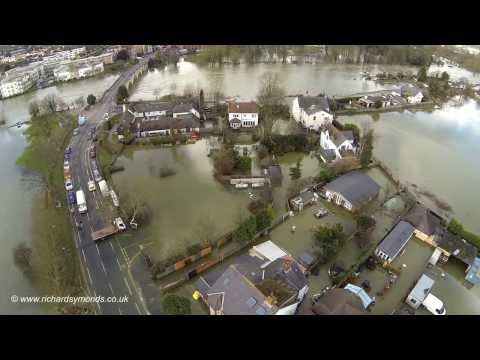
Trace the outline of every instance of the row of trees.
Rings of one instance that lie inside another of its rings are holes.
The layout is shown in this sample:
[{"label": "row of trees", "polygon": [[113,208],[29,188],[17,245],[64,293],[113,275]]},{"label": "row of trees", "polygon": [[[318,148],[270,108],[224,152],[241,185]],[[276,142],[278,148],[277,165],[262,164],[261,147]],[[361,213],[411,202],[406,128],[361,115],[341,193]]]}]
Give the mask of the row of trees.
[{"label": "row of trees", "polygon": [[[52,114],[62,109],[68,108],[64,100],[58,96],[54,94],[49,94],[39,101],[35,100],[31,101],[28,108],[29,113],[32,117],[36,117],[43,114],[43,115]],[[85,105],[85,101],[84,97],[80,96],[74,100],[74,105],[78,108],[83,108]],[[92,93],[87,96],[87,104],[91,106],[95,104],[97,99]]]}]

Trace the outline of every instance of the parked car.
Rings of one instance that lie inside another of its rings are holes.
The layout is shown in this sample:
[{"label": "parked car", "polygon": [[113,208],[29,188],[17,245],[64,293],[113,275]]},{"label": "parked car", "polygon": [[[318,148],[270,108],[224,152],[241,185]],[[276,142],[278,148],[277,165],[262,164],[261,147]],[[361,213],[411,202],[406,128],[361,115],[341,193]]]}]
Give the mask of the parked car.
[{"label": "parked car", "polygon": [[88,188],[90,192],[91,190],[91,192],[96,190],[95,182],[92,180],[91,179],[88,183]]},{"label": "parked car", "polygon": [[72,135],[75,136],[79,134],[79,128],[75,128],[73,131]]},{"label": "parked car", "polygon": [[67,170],[64,169],[64,177],[66,179],[71,179],[71,177],[72,177],[69,169],[65,169]]},{"label": "parked car", "polygon": [[71,148],[70,146],[65,149],[65,154],[71,154],[72,150],[72,146]]},{"label": "parked car", "polygon": [[93,169],[93,173],[95,181],[99,182],[100,181],[103,179],[98,170],[99,169],[95,169],[94,171]]},{"label": "parked car", "polygon": [[70,161],[66,160],[64,162],[64,170],[69,170],[70,168],[69,162]]},{"label": "parked car", "polygon": [[96,156],[95,146],[92,146],[89,151],[90,158],[95,158]]},{"label": "parked car", "polygon": [[65,187],[67,191],[69,191],[73,190],[73,180],[70,178],[65,181]]},{"label": "parked car", "polygon": [[64,159],[67,161],[71,159],[71,158],[70,154],[65,154],[65,155]]},{"label": "parked car", "polygon": [[75,205],[76,203],[76,198],[75,193],[71,192],[69,192],[68,195],[68,200],[70,205]]}]

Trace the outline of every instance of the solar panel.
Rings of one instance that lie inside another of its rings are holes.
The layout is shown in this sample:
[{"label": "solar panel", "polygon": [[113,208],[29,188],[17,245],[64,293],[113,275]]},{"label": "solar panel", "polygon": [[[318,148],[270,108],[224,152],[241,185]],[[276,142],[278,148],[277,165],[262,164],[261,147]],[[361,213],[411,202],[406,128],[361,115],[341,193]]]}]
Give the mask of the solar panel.
[{"label": "solar panel", "polygon": [[249,308],[253,308],[253,307],[257,302],[255,298],[254,297],[250,297],[246,302],[246,303]]}]

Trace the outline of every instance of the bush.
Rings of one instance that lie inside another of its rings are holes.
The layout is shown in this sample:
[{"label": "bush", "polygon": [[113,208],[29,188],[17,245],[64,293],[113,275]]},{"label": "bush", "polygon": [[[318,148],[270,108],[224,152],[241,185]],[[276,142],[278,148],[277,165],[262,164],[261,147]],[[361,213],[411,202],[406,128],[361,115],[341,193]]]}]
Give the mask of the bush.
[{"label": "bush", "polygon": [[307,136],[304,134],[282,135],[274,134],[269,138],[265,139],[262,143],[269,151],[271,153],[278,155],[282,155],[289,152],[303,152],[307,151],[307,147],[308,143]]},{"label": "bush", "polygon": [[240,225],[234,232],[232,238],[237,242],[241,243],[245,243],[251,241],[255,235],[257,226],[256,223],[256,218],[252,216],[251,217],[241,224]]},{"label": "bush", "polygon": [[252,160],[250,157],[246,156],[240,156],[236,158],[235,166],[235,169],[243,173],[250,173],[251,169]]},{"label": "bush", "polygon": [[96,102],[96,98],[93,94],[89,94],[87,97],[87,104],[91,106],[95,104]]},{"label": "bush", "polygon": [[332,181],[335,177],[335,175],[331,169],[329,168],[325,168],[321,170],[315,179],[315,181],[320,182],[328,182]]},{"label": "bush", "polygon": [[256,228],[257,232],[261,231],[267,228],[271,225],[272,220],[272,216],[270,211],[268,209],[264,209],[256,214],[255,216],[256,224]]},{"label": "bush", "polygon": [[314,238],[320,263],[324,264],[331,260],[338,252],[343,246],[345,242],[345,235],[341,224],[336,224],[333,226],[319,226],[315,229],[314,234]]},{"label": "bush", "polygon": [[480,249],[480,236],[468,231],[464,229],[463,225],[458,221],[456,219],[452,219],[449,224],[447,228],[451,233],[461,236],[464,239],[473,245]]},{"label": "bush", "polygon": [[168,294],[164,299],[162,303],[164,313],[168,315],[187,315],[191,314],[191,307],[190,300],[187,298],[178,296],[173,294]]}]

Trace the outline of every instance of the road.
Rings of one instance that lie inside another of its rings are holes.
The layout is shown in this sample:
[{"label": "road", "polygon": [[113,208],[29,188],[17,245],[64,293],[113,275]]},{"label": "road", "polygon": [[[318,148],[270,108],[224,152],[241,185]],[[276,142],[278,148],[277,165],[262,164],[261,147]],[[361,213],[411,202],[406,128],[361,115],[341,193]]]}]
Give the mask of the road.
[{"label": "road", "polygon": [[[108,206],[113,206],[110,198],[103,198],[97,186],[97,190],[93,192],[88,192],[88,180],[93,179],[92,168],[92,162],[89,156],[89,148],[93,143],[89,135],[90,129],[99,127],[106,112],[110,112],[114,105],[114,101],[118,88],[129,80],[132,74],[148,60],[148,58],[142,60],[120,76],[115,82],[104,94],[97,104],[86,113],[88,120],[86,124],[80,127],[79,135],[73,137],[71,145],[72,149],[70,164],[74,187],[74,191],[82,189],[86,196],[88,212],[84,214],[79,214],[76,208],[72,216],[72,224],[74,228],[76,243],[82,265],[85,271],[85,276],[91,296],[101,296],[105,299],[113,296],[118,299],[127,296],[128,302],[103,302],[95,304],[97,313],[108,315],[127,315],[149,314],[148,310],[142,298],[128,274],[128,259],[124,254],[115,236],[96,242],[92,238],[91,233],[109,224],[103,220],[99,210],[104,202],[109,202]],[[76,224],[82,222],[82,230],[78,229]]]}]

